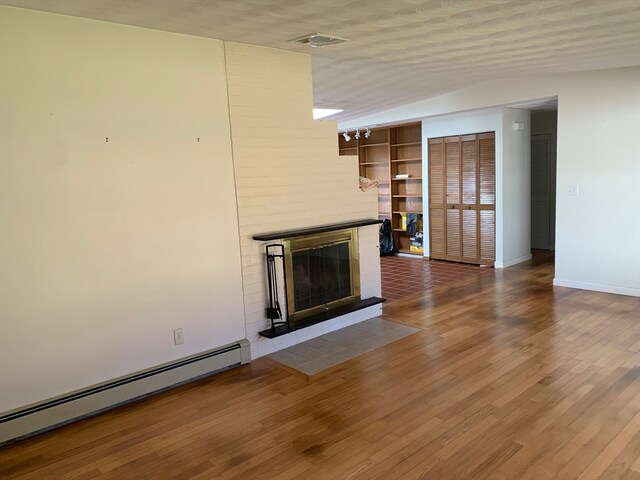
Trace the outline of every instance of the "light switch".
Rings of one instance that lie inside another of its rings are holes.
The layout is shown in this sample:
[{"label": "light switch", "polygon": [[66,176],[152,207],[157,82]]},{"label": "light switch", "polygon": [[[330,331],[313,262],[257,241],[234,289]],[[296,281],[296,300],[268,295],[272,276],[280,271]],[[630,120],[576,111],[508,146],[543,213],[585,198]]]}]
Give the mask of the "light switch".
[{"label": "light switch", "polygon": [[579,187],[576,185],[570,185],[568,188],[568,195],[571,196],[578,196],[579,194]]}]

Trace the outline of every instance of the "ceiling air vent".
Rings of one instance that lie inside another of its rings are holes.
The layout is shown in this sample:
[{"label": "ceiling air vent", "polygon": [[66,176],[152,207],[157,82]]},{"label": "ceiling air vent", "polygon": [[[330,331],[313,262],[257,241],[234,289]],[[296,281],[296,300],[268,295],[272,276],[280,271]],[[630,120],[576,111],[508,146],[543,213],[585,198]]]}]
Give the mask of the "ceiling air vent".
[{"label": "ceiling air vent", "polygon": [[329,45],[336,44],[348,41],[348,39],[343,38],[334,36],[317,33],[312,33],[296,38],[290,41],[310,46],[316,48],[323,47]]}]

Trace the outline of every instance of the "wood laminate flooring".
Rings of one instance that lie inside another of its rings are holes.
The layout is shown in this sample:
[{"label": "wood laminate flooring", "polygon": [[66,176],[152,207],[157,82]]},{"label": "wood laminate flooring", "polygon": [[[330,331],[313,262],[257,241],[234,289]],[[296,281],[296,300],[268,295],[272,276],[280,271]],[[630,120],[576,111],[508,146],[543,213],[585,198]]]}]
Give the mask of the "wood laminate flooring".
[{"label": "wood laminate flooring", "polygon": [[0,479],[30,479],[406,479],[453,480],[640,479],[640,299],[552,286],[553,265],[544,259],[432,289],[426,295],[397,300],[384,307],[384,318],[418,327],[421,331],[348,361],[317,379],[290,372],[265,357],[247,365],[4,448],[0,450]]}]

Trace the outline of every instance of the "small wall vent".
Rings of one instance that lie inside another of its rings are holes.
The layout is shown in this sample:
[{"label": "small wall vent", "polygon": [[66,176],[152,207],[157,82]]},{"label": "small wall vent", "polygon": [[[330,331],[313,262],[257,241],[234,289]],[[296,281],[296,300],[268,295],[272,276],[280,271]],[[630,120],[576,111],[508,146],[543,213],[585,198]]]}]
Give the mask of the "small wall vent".
[{"label": "small wall vent", "polygon": [[343,38],[334,36],[317,33],[312,33],[296,38],[290,41],[310,46],[314,48],[318,48],[330,45],[341,43],[348,41],[348,39]]}]

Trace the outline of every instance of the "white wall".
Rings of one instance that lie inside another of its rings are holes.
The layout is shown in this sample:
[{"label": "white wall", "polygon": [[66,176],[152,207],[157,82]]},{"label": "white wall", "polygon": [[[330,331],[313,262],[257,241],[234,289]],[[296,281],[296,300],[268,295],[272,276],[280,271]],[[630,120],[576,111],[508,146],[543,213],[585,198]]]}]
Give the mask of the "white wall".
[{"label": "white wall", "polygon": [[[360,192],[356,158],[338,157],[335,123],[312,121],[311,57],[300,54],[0,6],[0,303],[0,412],[18,407],[248,337],[255,357],[381,313],[379,305],[270,341],[256,334],[269,325],[264,313],[267,302],[264,245],[250,238],[257,233],[378,216],[376,191]],[[362,297],[380,296],[380,273],[377,225],[359,229]],[[185,344],[173,345],[173,329],[184,328]]]},{"label": "white wall", "polygon": [[[428,199],[428,138],[468,134],[493,131],[495,135],[496,155],[496,256],[495,267],[502,268],[530,259],[529,239],[530,201],[527,197],[529,190],[529,170],[520,170],[529,164],[529,126],[528,111],[516,109],[498,108],[480,110],[430,117],[422,119],[423,151],[423,178],[427,179],[424,183],[424,198]],[[525,131],[512,131],[511,124],[517,120],[525,124]],[[428,232],[426,232],[425,256],[429,253]],[[428,200],[425,205],[425,226],[428,218]]]},{"label": "white wall", "polygon": [[[558,111],[556,257],[556,284],[640,296],[640,68],[619,70],[608,73],[604,71],[580,77],[560,91]],[[579,196],[568,196],[569,185],[579,186]]]},{"label": "white wall", "polygon": [[[269,48],[226,42],[230,108],[236,178],[247,330],[254,357],[266,354],[351,323],[381,314],[379,305],[274,339],[259,337],[258,332],[269,327],[269,322],[266,318],[267,292],[264,243],[251,239],[254,234],[367,218],[377,218],[377,191],[359,191],[357,158],[338,156],[335,122],[312,120],[313,103],[310,56]],[[359,228],[361,272],[361,293],[363,298],[380,295],[380,270],[377,226]]]},{"label": "white wall", "polygon": [[[502,126],[503,132],[502,137],[503,143],[502,184],[503,193],[502,197],[503,251],[503,264],[496,263],[496,267],[507,267],[531,259],[531,203],[530,126],[530,112],[526,110],[510,108],[503,108],[502,112],[503,118]],[[520,131],[513,131],[513,124],[517,122],[523,124],[524,128]]]},{"label": "white wall", "polygon": [[[640,67],[625,68],[555,75],[531,76],[479,85],[346,122],[340,128],[402,121],[558,96],[557,192],[556,201],[556,284],[640,296],[640,134]],[[572,197],[567,194],[570,185],[578,185],[579,197]]]},{"label": "white wall", "polygon": [[[0,336],[0,412],[228,343],[245,337],[238,233],[222,41],[212,40],[0,6]],[[172,330],[182,326],[186,343],[174,347]]]}]

